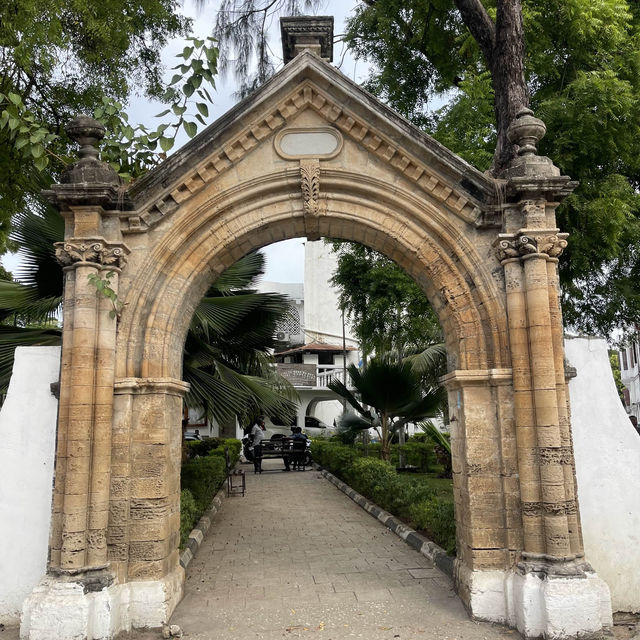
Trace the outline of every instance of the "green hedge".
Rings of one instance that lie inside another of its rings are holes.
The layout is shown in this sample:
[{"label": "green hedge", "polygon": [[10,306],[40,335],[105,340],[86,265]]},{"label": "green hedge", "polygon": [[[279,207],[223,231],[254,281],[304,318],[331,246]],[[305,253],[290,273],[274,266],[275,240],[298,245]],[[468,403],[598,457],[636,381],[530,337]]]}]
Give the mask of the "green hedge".
[{"label": "green hedge", "polygon": [[194,525],[198,518],[198,510],[192,494],[188,489],[181,490],[180,501],[180,547],[184,549],[190,533]]},{"label": "green hedge", "polygon": [[212,438],[201,441],[189,442],[189,459],[182,465],[181,474],[181,506],[180,510],[181,522],[181,547],[186,543],[189,533],[202,515],[209,507],[219,489],[226,479],[226,468],[224,456],[225,445],[229,450],[231,467],[235,466],[240,452],[241,442],[235,439],[225,439]]},{"label": "green hedge", "polygon": [[188,441],[184,443],[186,447],[188,460],[208,455],[212,453],[219,455],[224,455],[224,447],[228,446],[232,456],[238,456],[242,445],[241,441],[236,439],[227,439],[212,437],[214,438],[206,438],[200,441]]},{"label": "green hedge", "polygon": [[[450,554],[455,554],[455,523],[452,492],[439,496],[432,483],[443,481],[411,474],[399,475],[395,469],[396,463],[383,461],[376,456],[378,445],[369,445],[369,457],[362,457],[361,447],[352,447],[333,441],[312,440],[312,453],[314,461],[347,483],[354,489],[384,509],[413,524],[416,528],[425,532],[429,538],[441,546]],[[414,442],[404,445],[418,458],[427,455],[424,449],[429,448],[433,451],[433,445],[429,443]]]},{"label": "green hedge", "polygon": [[[441,471],[442,467],[438,464],[433,443],[429,441],[416,440],[414,435],[403,445],[394,444],[390,446],[391,456],[390,461],[395,466],[399,466],[399,454],[402,449],[405,454],[405,464],[411,466],[415,467],[421,472],[428,473],[436,471]],[[367,446],[367,451],[368,457],[377,458],[381,458],[381,445],[378,443],[372,443]],[[360,455],[364,455],[364,448],[362,444],[358,443],[355,447]]]}]

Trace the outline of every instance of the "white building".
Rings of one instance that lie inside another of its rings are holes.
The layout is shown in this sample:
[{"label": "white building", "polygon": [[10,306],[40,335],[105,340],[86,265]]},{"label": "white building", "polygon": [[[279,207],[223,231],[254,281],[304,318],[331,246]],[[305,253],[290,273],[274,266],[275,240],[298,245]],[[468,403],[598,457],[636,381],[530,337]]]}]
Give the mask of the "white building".
[{"label": "white building", "polygon": [[640,348],[637,340],[640,336],[640,334],[636,334],[635,338],[630,345],[619,351],[620,368],[622,381],[625,386],[625,410],[636,427],[640,422]]},{"label": "white building", "polygon": [[343,381],[345,365],[360,363],[359,345],[348,324],[344,321],[338,302],[338,291],[329,283],[336,266],[336,259],[329,246],[321,241],[305,241],[304,283],[294,283],[260,282],[257,288],[262,292],[273,291],[287,295],[291,300],[291,314],[277,327],[277,336],[284,343],[276,356],[278,371],[294,385],[301,399],[297,423],[303,426],[305,416],[314,416],[330,426],[343,410],[342,404],[326,386],[333,376]]}]

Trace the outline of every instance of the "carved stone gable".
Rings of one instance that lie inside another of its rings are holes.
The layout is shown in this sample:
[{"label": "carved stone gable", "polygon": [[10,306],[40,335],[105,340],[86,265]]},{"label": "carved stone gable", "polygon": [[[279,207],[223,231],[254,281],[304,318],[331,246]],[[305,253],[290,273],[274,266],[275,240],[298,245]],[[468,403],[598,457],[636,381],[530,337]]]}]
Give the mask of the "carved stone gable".
[{"label": "carved stone gable", "polygon": [[[192,166],[180,178],[176,169],[181,166],[176,159],[173,169],[176,177],[158,198],[157,188],[168,181],[155,177],[154,193],[145,196],[144,187],[134,187],[132,194],[136,203],[137,210],[125,231],[141,233],[175,210],[179,205],[199,192],[220,175],[228,171],[260,145],[264,144],[293,123],[304,110],[313,110],[329,126],[389,166],[393,170],[419,187],[428,198],[470,224],[476,224],[480,217],[478,196],[485,200],[494,197],[493,186],[483,184],[484,178],[470,167],[456,166],[457,176],[444,175],[443,171],[450,173],[452,154],[434,142],[422,150],[410,152],[404,147],[402,135],[380,131],[373,123],[377,118],[369,118],[362,108],[351,110],[333,91],[331,86],[320,85],[307,77],[282,96],[275,104],[253,116],[241,130],[227,138],[223,127],[215,139],[220,140],[218,148],[207,145],[207,155],[198,162],[183,162],[182,166]],[[327,74],[338,73],[308,53],[297,58],[314,58],[310,63],[327,67]],[[407,137],[407,142],[414,145],[424,135],[416,130],[416,135]],[[445,161],[430,162],[440,153]],[[367,109],[373,109],[371,97],[367,96]],[[473,180],[466,179],[463,173],[466,169]],[[478,182],[482,183],[482,189],[477,188]]]}]

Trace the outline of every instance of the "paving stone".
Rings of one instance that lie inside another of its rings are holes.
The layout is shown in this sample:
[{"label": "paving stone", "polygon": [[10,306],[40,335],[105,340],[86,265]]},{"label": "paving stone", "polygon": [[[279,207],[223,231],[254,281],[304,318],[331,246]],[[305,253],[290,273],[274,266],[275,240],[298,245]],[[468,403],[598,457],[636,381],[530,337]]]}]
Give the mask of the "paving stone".
[{"label": "paving stone", "polygon": [[[406,544],[317,473],[285,474],[265,472],[261,475],[247,475],[248,494],[227,500],[215,517],[199,551],[187,569],[186,595],[170,620],[181,627],[189,640],[224,640],[306,638],[313,634],[332,640],[358,638],[385,640],[417,638],[425,640],[493,640],[519,637],[516,633],[488,624],[472,622],[451,587],[450,581],[426,558]],[[127,640],[154,640],[159,637],[155,631],[129,633]],[[272,463],[266,461],[263,468],[268,469]]]}]

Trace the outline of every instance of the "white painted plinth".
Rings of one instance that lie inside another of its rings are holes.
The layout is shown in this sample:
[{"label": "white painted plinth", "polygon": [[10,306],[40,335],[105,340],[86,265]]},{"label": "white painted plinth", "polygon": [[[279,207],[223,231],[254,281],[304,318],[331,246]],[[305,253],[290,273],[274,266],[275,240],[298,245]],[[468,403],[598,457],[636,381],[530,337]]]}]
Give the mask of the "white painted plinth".
[{"label": "white painted plinth", "polygon": [[457,569],[457,579],[461,592],[469,594],[468,606],[473,617],[477,619],[505,624],[515,628],[527,638],[545,638],[554,640],[595,637],[612,624],[611,600],[608,585],[594,573],[588,571],[585,577],[543,577],[530,573],[522,575],[515,571],[469,571],[459,565]]},{"label": "white painted plinth", "polygon": [[49,576],[44,577],[26,600],[23,607],[20,636],[24,640],[109,640],[122,631],[128,631],[133,628],[156,628],[167,622],[182,596],[185,571],[179,566],[173,573],[159,581],[137,581],[111,586],[98,592],[85,593],[81,584],[74,582],[65,582]]}]

